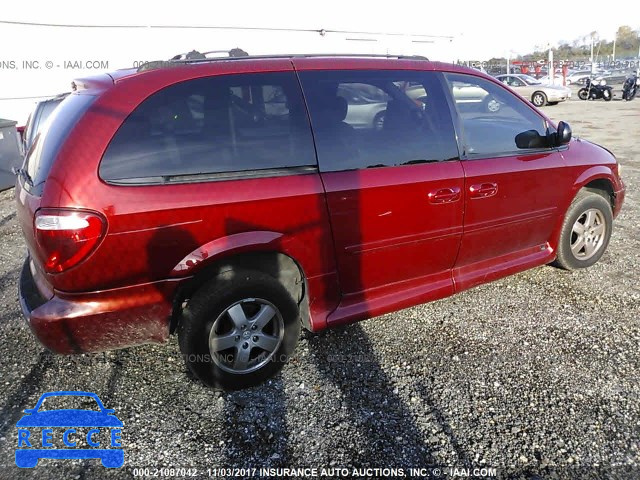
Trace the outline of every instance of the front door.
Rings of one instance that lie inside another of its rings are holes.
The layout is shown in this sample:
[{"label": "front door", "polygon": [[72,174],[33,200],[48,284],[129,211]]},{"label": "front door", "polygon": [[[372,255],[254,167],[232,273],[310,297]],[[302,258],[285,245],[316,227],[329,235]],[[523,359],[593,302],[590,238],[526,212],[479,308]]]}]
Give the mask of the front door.
[{"label": "front door", "polygon": [[501,107],[493,111],[471,108],[454,100],[459,121],[464,156],[463,165],[466,178],[464,232],[454,271],[454,279],[459,290],[544,262],[553,256],[548,243],[559,216],[565,214],[557,208],[563,203],[572,182],[558,149],[531,144],[529,148],[518,148],[515,137],[525,131],[535,131],[545,142],[547,127],[546,120],[527,104],[500,86],[488,80],[469,75],[447,74],[446,78],[452,90],[462,84],[498,102]]},{"label": "front door", "polygon": [[[361,71],[303,71],[299,72],[312,121],[321,175],[325,188],[337,259],[340,286],[343,298],[340,308],[329,318],[329,322],[338,323],[376,315],[390,309],[453,293],[451,270],[458,251],[462,230],[464,178],[447,101],[438,78],[435,73],[408,71]],[[295,65],[300,71],[304,65]]]}]

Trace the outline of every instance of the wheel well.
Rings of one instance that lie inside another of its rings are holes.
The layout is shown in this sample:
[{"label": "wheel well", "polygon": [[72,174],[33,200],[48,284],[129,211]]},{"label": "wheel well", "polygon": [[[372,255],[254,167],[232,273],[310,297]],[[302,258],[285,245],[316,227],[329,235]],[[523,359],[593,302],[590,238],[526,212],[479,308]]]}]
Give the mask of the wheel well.
[{"label": "wheel well", "polygon": [[597,179],[590,182],[583,187],[583,190],[587,190],[600,195],[607,199],[613,209],[615,205],[615,195],[613,187],[610,181],[605,179]]},{"label": "wheel well", "polygon": [[282,253],[273,251],[274,252],[254,252],[235,255],[221,259],[206,267],[186,283],[175,296],[173,312],[170,324],[170,333],[174,332],[179,324],[183,307],[192,295],[204,284],[224,272],[238,270],[257,270],[272,276],[282,284],[299,306],[303,327],[310,329],[308,298],[306,294],[306,281],[303,270],[294,259]]}]

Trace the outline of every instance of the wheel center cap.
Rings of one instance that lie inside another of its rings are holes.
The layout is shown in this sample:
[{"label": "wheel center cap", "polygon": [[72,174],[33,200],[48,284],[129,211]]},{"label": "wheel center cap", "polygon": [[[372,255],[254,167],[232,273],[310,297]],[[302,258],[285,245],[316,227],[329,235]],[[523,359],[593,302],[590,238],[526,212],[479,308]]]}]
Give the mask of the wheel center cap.
[{"label": "wheel center cap", "polygon": [[250,333],[249,331],[245,331],[243,334],[244,339],[245,338],[249,338],[250,337]]}]

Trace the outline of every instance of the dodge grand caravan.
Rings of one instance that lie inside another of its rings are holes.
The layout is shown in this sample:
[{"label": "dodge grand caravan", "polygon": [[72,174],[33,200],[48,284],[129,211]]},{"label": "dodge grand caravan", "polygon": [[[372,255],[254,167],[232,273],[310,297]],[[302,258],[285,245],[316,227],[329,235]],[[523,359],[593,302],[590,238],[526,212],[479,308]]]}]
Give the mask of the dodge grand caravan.
[{"label": "dodge grand caravan", "polygon": [[[20,303],[33,333],[47,348],[59,353],[94,352],[165,340],[175,331],[188,368],[207,385],[228,390],[253,385],[277,373],[296,346],[301,326],[314,332],[427,302],[530,268],[553,262],[569,270],[587,267],[599,260],[607,247],[625,192],[616,159],[607,149],[572,136],[567,123],[556,124],[505,85],[476,70],[410,57],[286,56],[176,61],[77,80],[31,148],[16,181],[17,211],[29,252],[20,279]],[[366,98],[377,104],[378,121],[359,121]]]}]

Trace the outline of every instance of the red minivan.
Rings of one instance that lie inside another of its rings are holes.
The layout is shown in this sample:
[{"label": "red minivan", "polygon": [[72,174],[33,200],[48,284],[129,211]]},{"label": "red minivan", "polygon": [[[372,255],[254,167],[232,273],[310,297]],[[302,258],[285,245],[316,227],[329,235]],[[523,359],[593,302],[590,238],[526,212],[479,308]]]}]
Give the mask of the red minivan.
[{"label": "red minivan", "polygon": [[442,298],[471,287],[553,261],[568,270],[590,266],[603,255],[625,195],[616,158],[604,148],[572,136],[567,123],[553,124],[539,111],[500,82],[476,70],[409,57],[313,56],[309,55],[175,61],[78,80],[35,141],[18,176],[16,195],[18,214],[29,252],[20,280],[20,303],[33,332],[46,347],[58,353],[94,352],[165,340],[175,331],[188,368],[207,385],[228,390],[253,385],[277,373],[295,347],[302,326],[314,332]]}]

